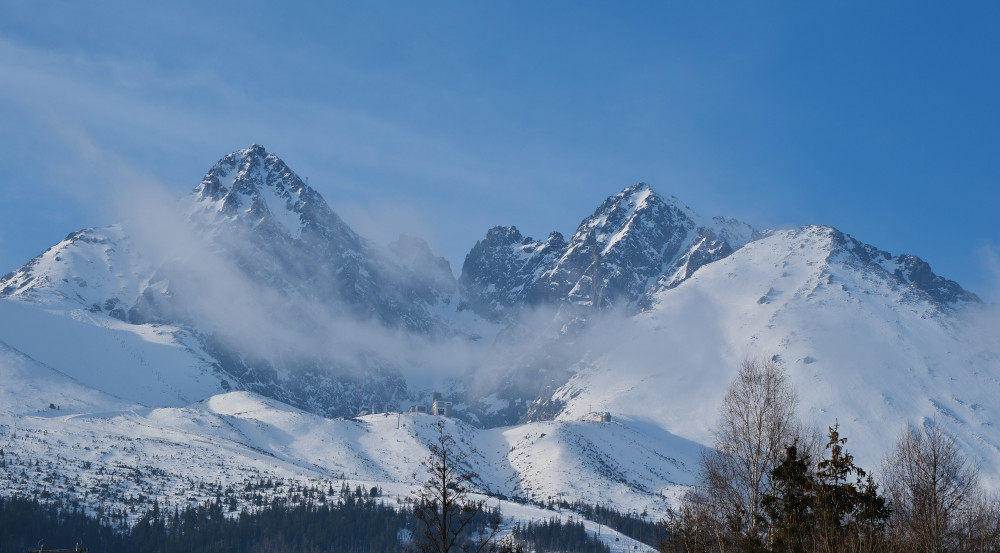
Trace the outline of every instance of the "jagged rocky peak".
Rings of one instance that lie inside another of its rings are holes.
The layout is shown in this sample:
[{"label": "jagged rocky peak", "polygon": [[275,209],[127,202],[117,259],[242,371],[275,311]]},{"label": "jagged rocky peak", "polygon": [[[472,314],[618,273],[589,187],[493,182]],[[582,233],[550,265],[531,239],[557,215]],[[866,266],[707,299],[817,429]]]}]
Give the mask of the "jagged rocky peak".
[{"label": "jagged rocky peak", "polygon": [[654,225],[658,223],[666,223],[673,227],[694,228],[697,217],[688,207],[672,196],[667,200],[660,196],[647,183],[639,183],[625,189],[617,195],[607,198],[592,215],[583,221],[574,236],[574,240],[584,239],[593,232],[595,241],[607,248],[613,247],[630,231],[643,230],[636,225]]},{"label": "jagged rocky peak", "polygon": [[892,255],[871,245],[859,241],[835,228],[826,226],[804,227],[829,237],[829,251],[828,261],[838,261],[851,265],[867,266],[871,270],[879,272],[883,271],[888,278],[901,286],[908,287],[930,300],[941,308],[949,308],[965,304],[978,304],[982,301],[977,295],[962,288],[958,283],[935,274],[928,263],[916,256],[908,254]]},{"label": "jagged rocky peak", "polygon": [[566,255],[542,277],[548,280],[548,288],[564,296],[573,304],[596,309],[637,307],[652,285],[674,286],[689,277],[700,266],[728,255],[748,241],[755,233],[750,226],[728,219],[705,220],[674,196],[661,196],[646,183],[639,183],[606,200],[591,216],[584,220],[570,242]]},{"label": "jagged rocky peak", "polygon": [[498,226],[493,227],[487,231],[485,242],[489,244],[510,244],[519,243],[525,238],[515,226]]},{"label": "jagged rocky peak", "polygon": [[235,265],[256,282],[326,306],[337,312],[345,311],[390,325],[424,332],[437,325],[428,309],[455,292],[455,280],[447,261],[433,254],[425,241],[411,237],[402,237],[387,248],[378,246],[354,232],[329,206],[322,196],[303,181],[278,157],[257,144],[224,156],[208,172],[190,196],[192,221],[208,230],[219,253],[235,261]]},{"label": "jagged rocky peak", "polygon": [[310,187],[277,156],[256,143],[247,148],[235,151],[223,157],[212,167],[192,193],[194,203],[193,216],[215,221],[221,218],[240,221],[252,227],[265,231],[280,232],[294,238],[298,238],[309,231],[326,236],[333,234],[349,237],[354,242],[359,238],[331,209],[319,193]]},{"label": "jagged rocky peak", "polygon": [[495,226],[488,230],[485,239],[477,242],[473,249],[509,248],[513,251],[517,251],[528,254],[534,253],[541,248],[548,248],[565,246],[565,240],[560,232],[551,232],[545,241],[538,241],[524,235],[514,226]]},{"label": "jagged rocky peak", "polygon": [[534,287],[541,272],[565,252],[566,242],[559,232],[552,232],[544,242],[523,236],[515,226],[495,226],[488,231],[485,239],[477,241],[465,259],[459,283],[465,301],[464,305],[487,319],[497,321],[516,313],[519,307],[536,304],[544,299]]},{"label": "jagged rocky peak", "polygon": [[654,262],[680,245],[687,235],[697,227],[696,219],[700,218],[671,195],[669,203],[644,182],[627,188],[620,193],[605,200],[593,214],[582,222],[569,244],[571,252],[578,249],[586,256],[630,257],[622,260],[629,264]]},{"label": "jagged rocky peak", "polygon": [[750,226],[731,219],[703,219],[674,196],[661,196],[645,183],[638,183],[607,199],[588,217],[583,220],[568,243],[559,233],[554,233],[543,243],[524,237],[513,227],[493,227],[467,256],[460,280],[468,305],[484,316],[497,319],[521,306],[538,304],[571,305],[582,309],[635,308],[654,285],[674,286],[688,277],[700,266],[730,254],[751,239],[756,233]]},{"label": "jagged rocky peak", "polygon": [[[629,248],[629,240],[638,240],[654,250],[659,250],[673,242],[681,243],[688,234],[710,234],[715,238],[728,242],[734,248],[738,248],[753,238],[756,232],[752,227],[733,218],[717,217],[710,220],[702,217],[673,195],[660,195],[647,183],[638,183],[605,200],[592,215],[583,221],[574,236],[573,241],[587,242],[589,235],[593,234],[593,240],[602,246],[605,254],[616,248]],[[648,252],[656,259],[669,251],[665,250]],[[655,237],[662,237],[667,242],[647,241]]]}]

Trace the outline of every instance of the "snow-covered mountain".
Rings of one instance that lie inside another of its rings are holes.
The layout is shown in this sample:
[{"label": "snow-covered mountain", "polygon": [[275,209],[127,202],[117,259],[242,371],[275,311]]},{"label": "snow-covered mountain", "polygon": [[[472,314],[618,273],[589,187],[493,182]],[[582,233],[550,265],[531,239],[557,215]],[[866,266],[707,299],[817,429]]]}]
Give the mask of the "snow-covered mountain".
[{"label": "snow-covered mountain", "polygon": [[[433,255],[420,240],[408,236],[405,248],[379,248],[357,234],[336,215],[319,193],[309,187],[276,156],[255,145],[247,149],[227,155],[212,168],[187,200],[190,220],[199,231],[209,234],[253,281],[309,302],[320,302],[327,308],[384,324],[424,332],[449,330],[448,321],[435,317],[434,306],[449,302],[455,290],[455,282],[447,261]],[[390,256],[401,253],[406,257],[405,264]]]},{"label": "snow-covered mountain", "polygon": [[[97,327],[159,328],[188,350],[193,363],[205,362],[217,375],[218,391],[245,388],[324,415],[352,415],[361,405],[406,403],[410,393],[400,371],[407,363],[397,358],[406,344],[389,344],[371,336],[416,334],[458,341],[478,339],[484,330],[470,313],[458,313],[457,286],[447,261],[434,255],[422,239],[405,236],[387,247],[380,247],[357,235],[331,209],[319,193],[309,187],[276,156],[257,145],[226,155],[210,170],[191,194],[151,218],[149,213],[120,224],[76,232],[0,281],[0,297],[95,321]],[[24,327],[23,333],[45,336],[44,329]]]},{"label": "snow-covered mountain", "polygon": [[[891,255],[829,227],[758,231],[734,219],[702,217],[676,199],[640,183],[608,198],[567,240],[557,232],[538,242],[509,227],[495,227],[470,250],[458,279],[424,241],[409,236],[382,247],[360,236],[277,157],[254,145],[223,157],[177,206],[104,228],[80,230],[0,280],[0,449],[7,493],[44,485],[50,493],[88,503],[138,496],[178,504],[206,499],[222,489],[252,490],[239,500],[253,505],[261,481],[377,484],[395,494],[408,494],[438,417],[404,411],[440,390],[455,406],[447,426],[469,452],[482,492],[510,498],[583,500],[661,514],[672,496],[691,482],[726,387],[744,356],[773,356],[786,369],[801,396],[800,412],[819,426],[840,423],[850,449],[866,467],[874,467],[905,422],[946,426],[994,483],[1000,486],[1000,403],[1000,350],[992,308],[912,255]],[[362,406],[378,413],[353,417]]]},{"label": "snow-covered mountain", "polygon": [[1000,396],[1000,353],[987,322],[986,311],[975,297],[951,282],[935,279],[917,282],[901,266],[908,266],[909,256],[894,258],[874,250],[827,226],[770,232],[720,261],[707,265],[678,287],[653,292],[648,309],[626,321],[607,321],[589,328],[584,339],[594,343],[597,354],[581,363],[568,383],[552,394],[551,401],[561,406],[557,418],[571,419],[595,408],[658,422],[671,431],[706,444],[726,385],[709,386],[707,382],[728,383],[739,360],[749,356],[774,356],[787,371],[800,396],[802,414],[822,429],[838,421],[858,459],[873,468],[907,422],[917,424],[933,421],[960,436],[959,441],[980,460],[991,477],[1000,476],[1000,430],[993,424],[999,414],[995,398]]},{"label": "snow-covered mountain", "polygon": [[[194,280],[204,276],[196,264],[212,262],[205,257],[220,257],[236,271],[218,276],[234,279],[240,277],[297,301],[322,303],[325,308],[356,318],[423,332],[453,330],[434,310],[437,305],[450,302],[457,286],[446,260],[435,256],[418,238],[402,237],[404,247],[380,248],[354,233],[331,209],[319,193],[309,187],[276,156],[255,145],[225,156],[209,171],[199,185],[176,208],[186,229],[173,226],[151,254],[149,236],[139,243],[120,225],[76,232],[1,281],[3,297],[48,303],[75,302],[95,312],[105,312],[128,323],[183,323],[195,326],[204,323],[205,313],[192,313],[204,292],[215,292],[211,283]],[[142,221],[129,221],[125,226],[143,233]]]}]

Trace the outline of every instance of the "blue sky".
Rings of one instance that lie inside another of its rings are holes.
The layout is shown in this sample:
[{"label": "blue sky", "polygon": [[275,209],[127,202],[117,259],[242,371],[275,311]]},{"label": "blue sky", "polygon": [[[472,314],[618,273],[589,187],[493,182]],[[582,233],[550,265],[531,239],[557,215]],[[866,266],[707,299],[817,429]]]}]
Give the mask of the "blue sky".
[{"label": "blue sky", "polygon": [[937,272],[990,299],[996,299],[1000,187],[1000,3],[860,2],[821,3],[785,2],[466,2],[224,3],[60,2],[0,0],[0,272],[14,269],[72,231],[122,219],[127,193],[156,185],[179,197],[193,188],[218,157],[257,142],[283,158],[362,234],[385,243],[401,232],[422,236],[459,271],[465,252],[495,224],[511,224],[540,239],[554,229],[568,234],[607,197],[640,180],[676,196],[703,215],[731,215],[762,229],[826,223],[890,252],[918,254]]}]

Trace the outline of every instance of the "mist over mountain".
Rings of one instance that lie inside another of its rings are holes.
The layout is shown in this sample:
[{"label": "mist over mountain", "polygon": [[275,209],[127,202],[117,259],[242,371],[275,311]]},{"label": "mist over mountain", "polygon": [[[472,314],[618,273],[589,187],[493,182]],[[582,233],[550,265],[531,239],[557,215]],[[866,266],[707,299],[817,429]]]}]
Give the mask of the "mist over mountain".
[{"label": "mist over mountain", "polygon": [[[456,283],[446,260],[433,255],[423,240],[406,236],[388,247],[375,246],[349,228],[315,190],[307,186],[280,159],[256,145],[223,157],[189,195],[175,205],[143,210],[136,218],[108,228],[78,231],[3,280],[3,296],[111,316],[132,325],[170,325],[195,338],[229,387],[255,391],[328,416],[353,414],[360,405],[393,405],[407,397],[407,386],[398,371],[414,355],[417,363],[436,363],[412,343],[412,336],[457,343],[474,340],[475,323],[458,326]],[[460,369],[440,366],[440,372]],[[465,363],[461,356],[452,363]]]},{"label": "mist over mountain", "polygon": [[[419,237],[403,236],[389,244],[376,244],[352,230],[326,201],[273,153],[257,145],[223,156],[187,197],[135,204],[126,221],[75,232],[0,280],[0,368],[8,385],[0,396],[0,443],[25,461],[48,454],[65,458],[65,477],[87,479],[96,454],[35,439],[43,435],[67,436],[82,429],[108,459],[125,462],[111,444],[141,439],[152,477],[123,490],[179,502],[172,483],[184,473],[234,486],[261,473],[288,478],[349,478],[405,490],[426,447],[432,415],[401,413],[439,393],[453,404],[449,424],[470,449],[485,492],[524,499],[566,494],[575,499],[660,511],[692,480],[700,448],[709,443],[720,399],[741,358],[776,358],[800,393],[802,415],[821,426],[839,421],[858,458],[871,466],[905,423],[947,425],[993,481],[1000,482],[1000,405],[1000,348],[994,338],[992,308],[914,255],[893,255],[828,226],[762,231],[730,218],[702,216],[675,198],[640,182],[609,197],[567,239],[557,231],[538,241],[509,226],[495,226],[473,243],[459,275]],[[195,451],[209,464],[184,459]]]}]

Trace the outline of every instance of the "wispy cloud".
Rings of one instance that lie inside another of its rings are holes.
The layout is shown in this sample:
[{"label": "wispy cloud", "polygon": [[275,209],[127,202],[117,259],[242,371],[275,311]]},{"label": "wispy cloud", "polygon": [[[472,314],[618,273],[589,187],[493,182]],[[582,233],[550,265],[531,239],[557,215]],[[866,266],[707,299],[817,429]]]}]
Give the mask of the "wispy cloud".
[{"label": "wispy cloud", "polygon": [[987,276],[986,280],[987,290],[987,295],[983,299],[995,304],[1000,304],[1000,244],[986,244],[980,247],[980,259]]},{"label": "wispy cloud", "polygon": [[[0,38],[0,95],[8,102],[16,103],[57,131],[71,123],[108,144],[117,144],[123,139],[135,140],[135,147],[154,148],[168,156],[189,144],[217,149],[219,155],[254,140],[278,150],[284,145],[312,164],[358,168],[382,174],[382,186],[403,190],[413,179],[425,186],[449,186],[496,187],[504,178],[504,171],[487,160],[470,155],[443,135],[409,127],[403,121],[386,119],[363,109],[348,109],[288,93],[251,96],[239,82],[226,81],[217,70],[197,65],[185,69],[159,67],[151,60],[96,58],[82,52],[70,53],[46,50]],[[360,183],[356,186],[370,188],[373,183]]]},{"label": "wispy cloud", "polygon": [[[555,180],[554,169],[543,169],[541,161],[522,160],[518,167],[473,152],[441,131],[408,125],[405,120],[385,118],[364,108],[347,108],[287,91],[253,95],[238,80],[230,81],[206,65],[165,68],[148,59],[96,57],[91,53],[48,50],[0,37],[0,102],[19,112],[27,128],[0,130],[0,143],[24,142],[23,132],[32,136],[31,156],[46,178],[37,184],[98,209],[114,190],[100,165],[113,156],[155,176],[178,196],[189,190],[215,157],[257,141],[283,156],[339,210],[343,206],[346,217],[382,242],[387,228],[425,235],[433,245],[439,237],[453,264],[458,264],[479,233],[489,226],[480,214],[504,205],[513,212],[545,205],[534,201],[525,204],[504,190],[508,184],[520,182],[527,170],[535,181]],[[450,218],[440,214],[460,205],[465,207]],[[539,190],[542,199],[552,194]]]}]

